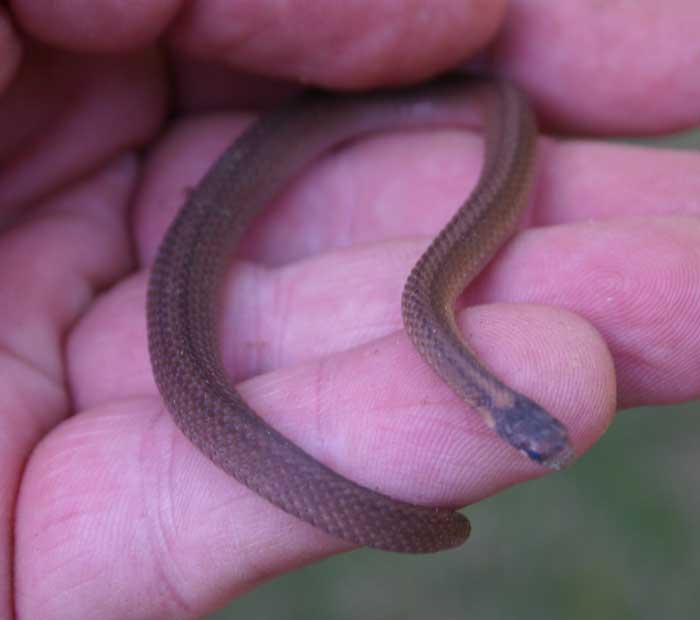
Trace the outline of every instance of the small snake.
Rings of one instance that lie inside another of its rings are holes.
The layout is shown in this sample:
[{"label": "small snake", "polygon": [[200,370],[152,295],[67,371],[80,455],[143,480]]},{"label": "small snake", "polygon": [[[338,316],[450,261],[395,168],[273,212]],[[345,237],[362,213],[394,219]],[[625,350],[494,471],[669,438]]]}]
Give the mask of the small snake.
[{"label": "small snake", "polygon": [[465,286],[479,273],[513,231],[527,202],[533,174],[536,131],[533,116],[523,96],[508,81],[455,74],[418,87],[365,94],[308,93],[259,119],[228,148],[193,191],[168,230],[158,252],[149,283],[147,307],[149,350],[156,384],[178,427],[202,453],[240,482],[285,511],[350,543],[399,552],[432,552],[461,544],[471,532],[467,518],[451,509],[419,506],[395,500],[348,480],[317,461],[263,421],[231,385],[222,366],[217,339],[217,296],[232,254],[252,220],[280,191],[282,187],[324,151],[350,138],[387,129],[469,124],[469,100],[477,101],[483,111],[486,139],[485,161],[475,190],[422,256],[407,280],[401,302],[406,331],[419,352],[440,377],[507,442],[542,465],[557,469],[569,463],[574,455],[564,426],[527,397],[507,387],[483,365],[461,339],[454,317],[454,303]]}]

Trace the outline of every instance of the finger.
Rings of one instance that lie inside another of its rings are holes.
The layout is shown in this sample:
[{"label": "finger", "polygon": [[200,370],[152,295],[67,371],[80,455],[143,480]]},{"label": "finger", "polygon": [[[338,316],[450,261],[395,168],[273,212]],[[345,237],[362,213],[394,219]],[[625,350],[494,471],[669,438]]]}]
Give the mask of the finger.
[{"label": "finger", "polygon": [[[461,129],[429,129],[425,131],[383,133],[342,147],[309,164],[305,173],[290,183],[255,223],[238,255],[275,266],[341,247],[409,236],[435,236],[473,188],[481,162],[481,138]],[[535,193],[529,220],[540,226],[626,216],[683,214],[700,216],[700,153],[581,141],[559,141],[540,139]],[[188,188],[193,187],[209,166],[250,120],[248,115],[231,118],[211,117],[178,125],[154,151],[146,166],[144,180],[137,202],[139,246],[143,261],[150,261],[167,226],[186,199]]]},{"label": "finger", "polygon": [[[651,0],[642,0],[633,3],[617,2],[601,4],[584,0],[555,3],[544,0],[518,0],[511,3],[504,30],[500,33],[493,51],[493,61],[524,84],[551,125],[560,129],[602,133],[638,133],[671,131],[697,124],[700,114],[700,75],[697,69],[697,59],[700,54],[700,13],[695,0],[673,0],[662,3]],[[648,53],[653,48],[653,63]]]},{"label": "finger", "polygon": [[147,2],[125,4],[118,0],[102,0],[78,3],[69,0],[46,3],[39,0],[14,0],[13,7],[16,18],[24,29],[39,40],[59,48],[77,51],[102,52],[121,52],[147,46],[164,30],[182,3],[175,0],[151,0]]},{"label": "finger", "polygon": [[[348,547],[278,510],[215,468],[175,428],[158,399],[123,398],[119,403],[94,409],[61,426],[33,453],[19,510],[17,584],[21,595],[32,592],[25,609],[27,617],[50,617],[58,604],[71,604],[70,617],[85,615],[85,609],[132,609],[137,600],[140,614],[150,617],[197,616],[276,575]],[[404,335],[399,333],[321,360],[263,376],[241,386],[244,396],[264,418],[319,459],[348,477],[401,499],[427,504],[455,505],[478,500],[516,482],[541,474],[541,469],[498,440],[423,364]],[[614,409],[614,375],[605,344],[586,322],[570,314],[547,308],[524,306],[486,306],[469,311],[460,322],[479,352],[512,384],[541,401],[570,425],[577,451],[582,453],[607,425]],[[90,579],[90,587],[82,589],[86,574],[103,574],[108,565],[108,579]],[[150,594],[167,588],[167,598]],[[55,593],[72,591],[68,600]],[[58,473],[63,484],[54,484]]]},{"label": "finger", "polygon": [[160,66],[157,56],[147,52],[131,56],[86,58],[34,46],[26,49],[21,71],[0,100],[0,132],[3,136],[0,152],[3,165],[0,171],[0,208],[5,216],[96,169],[123,150],[143,143],[157,131],[164,111],[164,84],[158,79]]},{"label": "finger", "polygon": [[697,284],[700,279],[700,217],[671,217],[625,218],[603,222],[535,229],[520,235],[507,247],[479,284],[468,291],[470,301],[475,304],[484,299],[542,303],[568,309],[590,321],[604,337],[612,353],[617,373],[619,406],[624,407],[653,404],[679,403],[696,398],[700,390],[700,307]]},{"label": "finger", "polygon": [[[320,251],[414,234],[434,234],[441,228],[469,192],[476,178],[480,164],[480,139],[464,131],[434,129],[424,132],[387,133],[344,147],[310,163],[307,172],[290,182],[257,220],[243,244],[240,255],[273,265],[301,258]],[[136,201],[140,252],[144,262],[151,261],[167,226],[186,199],[188,189],[194,186],[218,156],[251,120],[249,114],[237,118],[215,117],[183,123],[165,138],[146,163],[144,182]]]},{"label": "finger", "polygon": [[536,205],[532,213],[532,223],[544,225],[595,220],[615,219],[624,216],[700,215],[700,152],[656,148],[574,140],[566,141],[548,141],[541,143],[537,188],[535,197]]},{"label": "finger", "polygon": [[89,179],[68,189],[50,201],[38,207],[19,225],[5,232],[0,241],[0,262],[9,268],[0,271],[0,289],[5,300],[0,328],[3,350],[60,384],[65,380],[63,373],[63,335],[101,288],[112,282],[130,267],[130,259],[127,222],[124,214],[135,173],[133,158],[125,157],[116,161]]},{"label": "finger", "polygon": [[225,61],[236,68],[336,88],[357,88],[419,80],[453,66],[482,46],[492,36],[503,16],[504,2],[448,1],[436,4],[427,0],[415,0],[410,3],[398,3],[385,0],[348,3],[319,2],[313,3],[246,2],[232,3],[215,0],[208,0],[188,4],[179,16],[172,32],[174,46],[196,56]]}]

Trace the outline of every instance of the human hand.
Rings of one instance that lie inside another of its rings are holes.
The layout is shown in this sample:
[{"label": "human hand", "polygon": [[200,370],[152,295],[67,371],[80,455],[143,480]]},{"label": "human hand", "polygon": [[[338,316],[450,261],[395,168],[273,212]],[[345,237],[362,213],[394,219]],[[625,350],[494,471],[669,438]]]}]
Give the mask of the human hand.
[{"label": "human hand", "polygon": [[[347,547],[277,510],[217,470],[179,434],[165,411],[152,382],[145,343],[144,298],[147,270],[164,230],[190,187],[251,117],[248,113],[206,114],[214,101],[226,109],[275,100],[285,87],[228,73],[191,58],[200,53],[250,69],[337,87],[362,86],[417,79],[448,67],[488,38],[500,19],[498,3],[491,3],[493,15],[416,22],[406,31],[416,13],[341,16],[324,6],[324,28],[303,12],[270,21],[269,8],[241,8],[235,20],[218,17],[216,3],[202,2],[187,8],[148,2],[145,11],[103,21],[65,7],[63,17],[14,3],[23,51],[21,72],[8,78],[0,106],[3,141],[0,199],[6,224],[1,242],[5,405],[3,511],[8,550],[4,567],[8,614],[13,600],[19,617],[194,617],[280,573]],[[479,140],[459,130],[375,136],[322,159],[287,191],[256,225],[227,283],[222,340],[225,362],[248,400],[271,424],[342,474],[400,499],[430,504],[468,504],[543,472],[499,441],[425,367],[403,336],[399,311],[400,289],[411,265],[468,190],[479,166]],[[698,156],[629,147],[542,139],[539,180],[529,228],[510,243],[467,296],[472,307],[458,318],[470,342],[503,379],[537,399],[569,426],[579,455],[595,442],[618,406],[683,401],[697,394],[698,358]],[[545,3],[517,3],[495,45],[492,62],[526,86],[550,127],[604,133],[679,129],[697,118],[698,78],[690,60],[697,42],[681,7],[609,14],[604,25],[572,3],[557,10]],[[539,30],[554,23],[583,36],[579,23],[628,35],[616,61],[600,68],[606,47],[564,36],[555,44]],[[643,23],[651,18],[658,42],[653,66],[635,43]],[[165,38],[173,51],[168,61],[152,45],[165,23],[177,13],[177,20]],[[650,87],[665,82],[664,107],[644,108]],[[168,105],[199,114],[175,119],[158,135]],[[95,49],[137,50],[121,57],[94,57]],[[12,52],[5,53],[2,75],[12,76]],[[166,70],[178,76],[168,100]],[[346,35],[344,53],[335,55],[339,31]],[[16,49],[6,30],[4,50]],[[149,147],[142,162],[134,152]]]}]

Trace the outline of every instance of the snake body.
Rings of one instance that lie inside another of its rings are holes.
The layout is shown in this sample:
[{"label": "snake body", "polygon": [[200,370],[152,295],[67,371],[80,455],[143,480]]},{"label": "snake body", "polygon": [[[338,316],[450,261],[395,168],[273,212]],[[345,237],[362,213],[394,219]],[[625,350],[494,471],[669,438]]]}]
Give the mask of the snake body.
[{"label": "snake body", "polygon": [[541,464],[558,469],[573,457],[565,427],[531,400],[507,387],[476,358],[460,337],[453,315],[455,299],[514,231],[527,201],[532,178],[536,132],[533,117],[523,96],[508,81],[462,76],[445,77],[423,86],[364,94],[333,95],[314,91],[260,118],[225,151],[191,194],[167,232],[157,254],[149,284],[147,308],[149,349],[156,384],[179,429],[215,464],[273,504],[335,536],[355,544],[401,552],[431,552],[459,545],[470,534],[469,520],[450,509],[419,506],[390,498],[346,479],[313,458],[268,425],[248,405],[230,383],[223,368],[217,342],[217,300],[225,269],[252,219],[313,159],[344,140],[386,129],[469,124],[469,100],[478,102],[485,115],[485,159],[477,187],[421,258],[408,278],[401,303],[407,333],[424,359],[505,440]]}]

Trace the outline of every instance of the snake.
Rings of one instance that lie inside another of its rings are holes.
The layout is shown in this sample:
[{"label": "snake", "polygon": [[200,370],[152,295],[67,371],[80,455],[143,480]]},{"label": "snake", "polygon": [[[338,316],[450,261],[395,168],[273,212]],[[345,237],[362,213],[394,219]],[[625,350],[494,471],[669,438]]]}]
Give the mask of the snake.
[{"label": "snake", "polygon": [[270,426],[246,403],[225,372],[218,343],[219,298],[225,273],[242,238],[256,216],[295,178],[328,150],[380,131],[473,126],[475,105],[482,118],[485,148],[482,169],[474,189],[426,250],[408,276],[400,301],[405,331],[420,355],[442,380],[506,442],[540,465],[556,470],[569,464],[575,456],[566,427],[532,399],[508,387],[480,360],[462,336],[455,320],[455,303],[464,289],[484,268],[516,230],[522,213],[529,203],[535,168],[537,133],[535,116],[524,95],[510,80],[494,76],[453,73],[416,86],[383,89],[361,93],[333,93],[321,90],[309,90],[263,115],[234,140],[193,189],[169,227],[157,251],[149,279],[146,305],[148,344],[153,374],[160,395],[180,431],[212,462],[255,493],[290,514],[350,544],[403,553],[428,553],[459,546],[470,535],[470,520],[454,508],[418,505],[395,499],[339,475]]}]

